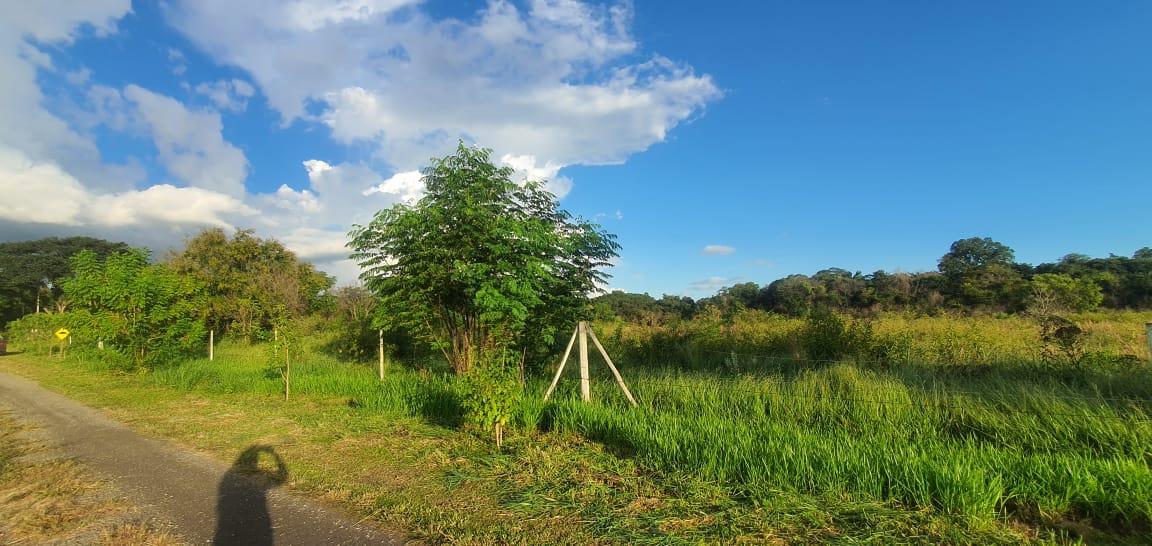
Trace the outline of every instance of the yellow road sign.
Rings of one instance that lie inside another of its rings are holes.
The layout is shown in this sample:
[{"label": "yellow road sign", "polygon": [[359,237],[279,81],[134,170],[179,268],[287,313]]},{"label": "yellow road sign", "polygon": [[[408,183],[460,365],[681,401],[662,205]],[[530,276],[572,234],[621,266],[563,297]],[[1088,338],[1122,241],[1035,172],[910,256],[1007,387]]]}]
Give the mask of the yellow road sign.
[{"label": "yellow road sign", "polygon": [[55,333],[55,335],[58,339],[63,340],[67,338],[70,334],[69,330],[65,328],[59,328]]}]

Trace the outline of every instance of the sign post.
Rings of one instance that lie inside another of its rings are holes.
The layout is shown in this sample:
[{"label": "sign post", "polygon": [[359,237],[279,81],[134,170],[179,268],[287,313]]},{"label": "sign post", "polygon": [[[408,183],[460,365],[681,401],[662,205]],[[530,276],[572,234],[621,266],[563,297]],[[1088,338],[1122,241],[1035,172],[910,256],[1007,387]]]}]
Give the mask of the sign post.
[{"label": "sign post", "polygon": [[71,332],[67,329],[62,327],[54,332],[54,334],[60,341],[60,351],[61,359],[65,358],[65,343],[70,341],[69,337]]}]

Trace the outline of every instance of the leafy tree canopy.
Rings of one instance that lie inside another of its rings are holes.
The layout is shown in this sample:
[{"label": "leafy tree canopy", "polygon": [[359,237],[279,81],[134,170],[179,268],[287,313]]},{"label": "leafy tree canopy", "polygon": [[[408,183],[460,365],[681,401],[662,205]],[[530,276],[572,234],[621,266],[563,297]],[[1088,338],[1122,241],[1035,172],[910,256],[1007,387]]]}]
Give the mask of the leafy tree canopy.
[{"label": "leafy tree canopy", "polygon": [[530,351],[552,344],[558,331],[588,313],[587,295],[608,278],[602,270],[619,251],[614,238],[595,224],[576,218],[559,208],[555,198],[537,181],[514,182],[512,169],[493,165],[490,150],[461,145],[453,155],[434,160],[422,173],[427,193],[414,205],[399,204],[379,212],[367,226],[357,226],[350,232],[352,255],[365,270],[360,278],[381,300],[381,312],[393,326],[403,326],[440,348],[459,374],[468,371],[483,351],[515,349]]},{"label": "leafy tree canopy", "polygon": [[973,237],[956,241],[951,245],[950,250],[939,260],[939,271],[949,277],[960,277],[977,270],[984,270],[991,266],[998,265],[1007,267],[1013,265],[1015,257],[1013,250],[1005,245],[989,238]]},{"label": "leafy tree canopy", "polygon": [[1087,278],[1077,279],[1065,274],[1044,273],[1036,275],[1030,280],[1030,292],[1027,301],[1030,310],[1040,315],[1046,315],[1062,311],[1073,311],[1080,312],[1093,310],[1101,304],[1103,297],[1100,285]]},{"label": "leafy tree canopy", "polygon": [[333,285],[333,279],[298,257],[276,240],[256,238],[252,230],[238,230],[230,238],[221,228],[206,229],[189,240],[182,250],[170,257],[169,262],[174,270],[195,279],[207,287],[208,305],[203,311],[213,328],[233,331],[247,338],[271,326],[274,316],[282,314],[287,318],[298,317],[319,307],[324,301],[323,296]]},{"label": "leafy tree canopy", "polygon": [[30,241],[0,243],[0,324],[35,311],[38,295],[42,308],[49,309],[66,306],[66,302],[59,300],[61,293],[60,281],[71,273],[70,259],[83,250],[90,250],[100,259],[116,252],[124,252],[130,250],[127,244],[86,237],[53,238]]},{"label": "leafy tree canopy", "polygon": [[73,275],[61,282],[64,295],[72,304],[67,312],[29,315],[13,323],[13,330],[42,339],[51,337],[51,332],[60,327],[68,327],[77,346],[92,351],[99,342],[105,349],[97,353],[127,368],[149,367],[202,352],[206,329],[196,310],[203,305],[203,287],[193,279],[176,273],[166,265],[149,263],[148,251],[134,249],[126,252],[113,254],[103,260],[92,250],[81,251],[72,260]]}]

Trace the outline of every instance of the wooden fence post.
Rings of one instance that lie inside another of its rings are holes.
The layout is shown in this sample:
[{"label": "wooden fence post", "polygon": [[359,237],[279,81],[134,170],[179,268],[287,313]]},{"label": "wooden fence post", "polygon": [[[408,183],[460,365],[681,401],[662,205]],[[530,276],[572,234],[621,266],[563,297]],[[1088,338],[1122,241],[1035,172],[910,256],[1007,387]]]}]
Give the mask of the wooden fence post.
[{"label": "wooden fence post", "polygon": [[623,379],[620,373],[612,361],[607,352],[594,333],[589,327],[588,331],[595,345],[613,374],[618,385],[622,390],[626,397],[633,406],[638,405],[632,394]]},{"label": "wooden fence post", "polygon": [[285,390],[284,391],[285,398],[286,402],[289,398],[290,388],[290,373],[291,369],[290,367],[289,348],[287,344],[285,344],[285,360],[284,383]]},{"label": "wooden fence post", "polygon": [[1146,341],[1148,346],[1149,354],[1149,360],[1152,361],[1152,322],[1148,322],[1146,325]]},{"label": "wooden fence post", "polygon": [[212,361],[214,360],[214,330],[210,330],[209,351],[209,360]]},{"label": "wooden fence post", "polygon": [[379,340],[379,346],[378,355],[379,359],[378,366],[378,372],[379,380],[384,381],[384,372],[385,358],[384,351],[383,332],[381,328],[378,332]]},{"label": "wooden fence post", "polygon": [[547,401],[557,385],[568,359],[579,332],[579,327],[574,331],[566,348],[555,375],[544,396],[544,401]]},{"label": "wooden fence post", "polygon": [[579,340],[580,386],[582,401],[590,401],[590,384],[588,355],[587,338],[587,327],[585,322],[581,321],[578,324]]}]

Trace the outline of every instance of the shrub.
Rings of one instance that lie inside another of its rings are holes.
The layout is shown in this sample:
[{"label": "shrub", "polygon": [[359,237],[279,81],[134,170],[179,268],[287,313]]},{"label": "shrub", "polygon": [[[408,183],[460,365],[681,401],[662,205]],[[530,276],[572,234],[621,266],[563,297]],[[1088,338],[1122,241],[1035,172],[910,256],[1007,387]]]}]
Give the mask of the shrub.
[{"label": "shrub", "polygon": [[517,376],[516,369],[505,357],[486,354],[477,359],[476,367],[461,378],[460,385],[466,419],[473,424],[493,433],[498,448],[502,445],[504,429],[513,416],[522,392]]}]

